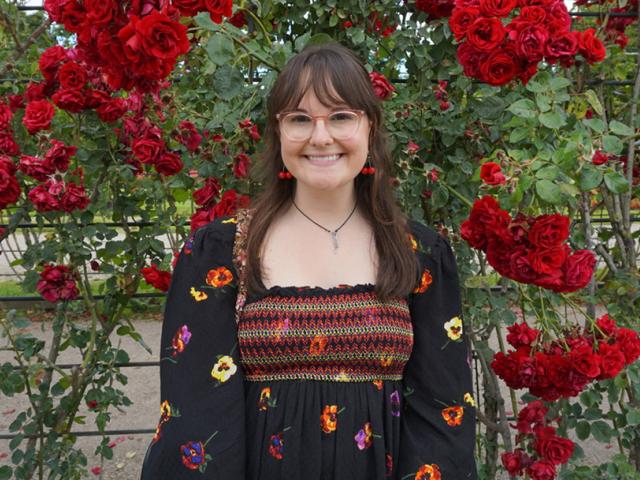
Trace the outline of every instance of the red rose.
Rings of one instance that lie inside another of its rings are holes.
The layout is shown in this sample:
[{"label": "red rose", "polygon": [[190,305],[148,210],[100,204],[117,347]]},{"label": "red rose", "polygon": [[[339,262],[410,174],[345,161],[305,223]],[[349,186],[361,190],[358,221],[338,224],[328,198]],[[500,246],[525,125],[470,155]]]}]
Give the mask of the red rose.
[{"label": "red rose", "polygon": [[539,6],[526,6],[520,9],[520,14],[511,21],[510,26],[516,27],[523,23],[534,24],[542,24],[547,17],[547,11],[543,8]]},{"label": "red rose", "polygon": [[67,31],[80,34],[85,28],[86,12],[82,5],[76,0],[71,0],[66,3],[63,9],[61,21]]},{"label": "red rose", "polygon": [[515,348],[518,348],[524,346],[530,346],[538,337],[540,333],[539,330],[530,328],[525,322],[519,324],[517,323],[507,327],[509,333],[506,338],[508,343]]},{"label": "red rose", "polygon": [[171,176],[175,175],[181,171],[184,166],[179,154],[172,152],[167,151],[158,158],[154,164],[156,171],[161,174],[167,176]]},{"label": "red rose", "polygon": [[205,7],[210,14],[212,21],[218,24],[222,22],[222,17],[230,17],[232,14],[232,0],[203,0]]},{"label": "red rose", "polygon": [[455,8],[449,20],[449,24],[450,28],[453,33],[456,40],[461,41],[465,37],[469,27],[475,20],[479,16],[480,12],[477,8]]},{"label": "red rose", "polygon": [[606,50],[604,45],[600,39],[595,36],[595,29],[589,28],[581,33],[579,44],[579,50],[581,54],[589,64],[600,62],[606,57]]},{"label": "red rose", "polygon": [[505,51],[499,49],[492,52],[481,66],[480,69],[480,79],[489,84],[495,86],[500,86],[512,81],[518,72],[518,67],[513,57]]},{"label": "red rose", "polygon": [[46,100],[36,100],[28,103],[25,109],[25,113],[22,122],[27,129],[31,136],[41,130],[48,129],[55,114],[55,110],[52,104]]},{"label": "red rose", "polygon": [[52,138],[51,142],[51,146],[44,156],[44,163],[52,166],[54,170],[58,170],[62,172],[66,171],[69,168],[70,158],[75,155],[77,151],[77,147],[73,146],[67,146],[62,142]]},{"label": "red rose", "polygon": [[481,199],[475,201],[468,221],[463,222],[462,231],[463,238],[475,248],[484,249],[488,246],[489,238],[495,238],[502,239],[508,241],[509,235],[507,228],[511,220],[510,215],[505,211],[501,209],[497,201],[492,196],[486,196]]},{"label": "red rose", "polygon": [[486,184],[491,185],[496,185],[503,184],[507,181],[502,173],[500,165],[494,162],[485,162],[481,167],[480,173],[480,177]]},{"label": "red rose", "polygon": [[219,181],[215,178],[207,178],[203,187],[195,191],[193,195],[194,200],[197,205],[202,206],[207,209],[212,207],[215,203],[217,198],[220,194],[220,189],[221,189]]},{"label": "red rose", "polygon": [[600,330],[602,330],[605,335],[610,336],[615,334],[618,330],[615,320],[611,318],[608,314],[604,314],[596,320],[596,324]]},{"label": "red rose", "polygon": [[556,292],[561,292],[572,291],[567,289],[566,284],[562,270],[555,270],[546,274],[539,276],[533,283],[544,288],[549,289]]},{"label": "red rose", "polygon": [[548,409],[541,400],[530,401],[519,413],[517,421],[517,431],[524,434],[529,434],[533,432],[533,429],[539,426],[543,426],[545,423],[545,419]]},{"label": "red rose", "polygon": [[39,185],[32,189],[27,195],[29,199],[34,205],[35,209],[39,212],[55,211],[60,210],[59,198],[64,191],[64,183],[50,179],[49,179],[44,183]]},{"label": "red rose", "polygon": [[501,454],[501,460],[503,465],[508,472],[510,476],[518,476],[523,474],[524,464],[523,459],[528,457],[522,449],[518,449],[514,452],[505,452]]},{"label": "red rose", "polygon": [[164,142],[160,139],[148,136],[135,140],[132,146],[132,152],[143,164],[153,164],[165,148]]},{"label": "red rose", "polygon": [[55,171],[55,168],[51,162],[46,162],[39,158],[33,156],[21,155],[19,159],[19,169],[29,176],[37,180],[45,182]]},{"label": "red rose", "polygon": [[81,112],[85,107],[85,98],[82,91],[73,89],[60,89],[51,98],[58,107],[69,112],[76,113]]},{"label": "red rose", "polygon": [[541,457],[555,465],[567,463],[572,456],[575,445],[571,440],[557,436],[553,428],[540,428],[535,431],[537,437],[534,446],[535,450]]},{"label": "red rose", "polygon": [[121,98],[111,98],[110,101],[100,106],[95,110],[101,120],[105,122],[110,123],[114,122],[123,116],[127,111],[127,106],[125,100]]},{"label": "red rose", "polygon": [[197,210],[190,218],[190,232],[192,233],[202,226],[204,226],[215,218],[213,214],[213,209],[202,208]]},{"label": "red rose", "polygon": [[615,377],[624,368],[626,359],[624,355],[617,344],[610,345],[607,343],[602,341],[598,343],[598,353],[601,358],[601,373],[597,378],[598,380],[602,380]]},{"label": "red rose", "polygon": [[376,96],[382,100],[390,99],[395,89],[388,81],[383,75],[377,72],[371,72],[369,75],[372,86]]},{"label": "red rose", "polygon": [[166,292],[168,291],[171,281],[172,276],[170,272],[158,270],[156,263],[151,265],[153,266],[144,268],[140,271],[143,275],[146,282],[150,285],[161,291]]},{"label": "red rose", "polygon": [[78,297],[79,293],[78,289],[76,285],[77,276],[70,267],[63,265],[58,265],[48,264],[40,274],[40,279],[37,284],[37,290],[46,301],[53,302],[72,300]]},{"label": "red rose", "polygon": [[571,250],[568,245],[558,245],[560,246],[539,247],[529,250],[528,255],[531,266],[535,271],[541,274],[550,274],[561,269]]},{"label": "red rose", "polygon": [[505,273],[498,269],[499,273],[522,283],[534,283],[541,276],[532,268],[529,256],[529,250],[525,245],[521,245],[507,251],[509,260],[508,271],[505,265]]},{"label": "red rose", "polygon": [[14,175],[15,171],[15,166],[11,160],[6,157],[0,157],[3,160],[0,164],[4,168],[0,168],[0,209],[3,209],[14,203],[19,199],[21,191],[19,184]]},{"label": "red rose", "polygon": [[104,105],[108,104],[112,101],[112,97],[108,93],[103,90],[98,90],[89,88],[84,91],[85,99],[85,108],[90,109],[96,109]]},{"label": "red rose", "polygon": [[83,186],[79,186],[72,182],[66,182],[64,192],[60,200],[60,209],[69,213],[75,210],[83,210],[91,203]]},{"label": "red rose", "polygon": [[0,131],[0,154],[12,156],[16,156],[20,153],[19,146],[15,141],[12,134],[10,130]]},{"label": "red rose", "polygon": [[501,45],[506,35],[506,31],[499,18],[491,18],[479,17],[469,27],[467,31],[467,41],[478,50],[486,52],[491,52]]},{"label": "red rose", "polygon": [[480,0],[480,10],[483,15],[489,17],[508,17],[512,10],[516,8],[517,4],[517,0]]},{"label": "red rose", "polygon": [[556,35],[570,31],[572,21],[565,4],[561,1],[557,1],[547,8],[546,27],[548,32],[552,32]]},{"label": "red rose", "polygon": [[247,24],[246,19],[244,13],[244,12],[245,11],[239,10],[228,19],[229,22],[237,28],[241,28]]},{"label": "red rose", "polygon": [[51,20],[57,23],[61,23],[62,19],[63,10],[66,4],[72,0],[44,0],[44,9],[48,14]]},{"label": "red rose", "polygon": [[13,115],[12,111],[8,105],[4,103],[0,103],[0,130],[6,130],[10,128]]},{"label": "red rose", "polygon": [[519,31],[516,38],[514,40],[517,54],[528,62],[538,62],[543,59],[548,36],[546,28],[542,26],[533,24],[527,26]]},{"label": "red rose", "polygon": [[45,79],[50,80],[54,79],[58,70],[61,66],[68,58],[66,49],[57,45],[47,48],[41,55],[38,62],[40,70]]},{"label": "red rose", "polygon": [[83,0],[83,5],[87,12],[86,19],[87,23],[92,26],[103,27],[109,24],[116,19],[118,13],[119,5],[115,0]]},{"label": "red rose", "polygon": [[557,214],[547,214],[536,217],[534,222],[529,231],[528,239],[533,245],[541,247],[551,247],[560,245],[568,238],[570,221],[567,216],[556,213]]},{"label": "red rose", "polygon": [[609,159],[609,155],[600,151],[601,150],[596,150],[591,160],[594,165],[602,165],[607,163]]},{"label": "red rose", "polygon": [[593,348],[589,345],[585,345],[573,349],[568,353],[573,367],[575,370],[591,379],[598,377],[601,371],[601,360],[599,355],[593,351]]},{"label": "red rose", "polygon": [[178,56],[189,51],[190,44],[186,34],[187,27],[179,22],[172,20],[163,13],[154,10],[149,14],[138,21],[135,27],[137,35],[142,45],[142,49],[148,54],[154,57],[161,59],[173,60]]},{"label": "red rose", "polygon": [[173,6],[179,9],[181,15],[190,17],[196,15],[197,13],[205,8],[201,0],[173,0],[172,2]]},{"label": "red rose", "polygon": [[469,77],[476,78],[480,78],[480,66],[486,61],[487,55],[486,53],[479,50],[473,46],[468,42],[464,42],[458,46],[456,54],[459,63],[463,66],[464,74]]},{"label": "red rose", "polygon": [[588,284],[592,277],[594,268],[596,263],[596,258],[594,252],[587,250],[576,250],[567,259],[563,267],[564,275],[564,280],[567,290],[564,291],[574,291],[583,288]]},{"label": "red rose", "polygon": [[12,112],[14,113],[18,110],[24,108],[24,96],[20,94],[15,94],[17,95],[10,95],[8,96],[9,102],[9,106]]},{"label": "red rose", "polygon": [[416,0],[415,5],[417,9],[426,13],[432,20],[447,17],[450,15],[455,6],[455,2],[452,0]]},{"label": "red rose", "polygon": [[185,120],[180,122],[178,126],[179,130],[178,140],[191,152],[195,152],[198,148],[202,141],[202,136],[198,132],[195,126],[190,122]]},{"label": "red rose", "polygon": [[617,331],[616,338],[616,342],[618,342],[620,349],[624,355],[626,364],[631,364],[637,360],[640,356],[640,339],[637,332],[627,328],[621,328]]},{"label": "red rose", "polygon": [[87,73],[85,69],[75,62],[67,62],[58,69],[57,76],[58,80],[62,88],[69,89],[81,89],[86,84],[87,78]]},{"label": "red rose", "polygon": [[216,204],[212,210],[215,219],[223,216],[235,214],[238,208],[244,208],[248,206],[250,200],[247,195],[238,195],[235,190],[231,189],[224,192],[219,203]]},{"label": "red rose", "polygon": [[553,63],[557,58],[564,57],[573,56],[578,52],[579,42],[579,32],[563,32],[565,33],[558,34],[548,38],[545,48],[545,55],[549,61]]},{"label": "red rose", "polygon": [[233,170],[234,176],[238,178],[242,178],[247,177],[248,173],[248,169],[251,162],[250,157],[244,153],[240,153],[235,157],[234,161]]}]

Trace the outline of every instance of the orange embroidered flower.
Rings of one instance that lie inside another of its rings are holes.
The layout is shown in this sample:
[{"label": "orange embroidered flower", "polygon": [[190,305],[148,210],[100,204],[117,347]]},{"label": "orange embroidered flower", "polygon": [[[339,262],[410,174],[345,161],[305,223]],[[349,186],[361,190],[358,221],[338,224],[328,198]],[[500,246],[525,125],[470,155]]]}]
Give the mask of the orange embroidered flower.
[{"label": "orange embroidered flower", "polygon": [[374,380],[372,383],[376,386],[378,390],[382,390],[383,385],[383,381],[381,380]]},{"label": "orange embroidered flower", "polygon": [[206,283],[216,288],[222,287],[230,283],[233,279],[233,275],[231,271],[225,267],[222,266],[217,268],[209,270],[207,274]]},{"label": "orange embroidered flower", "polygon": [[310,344],[309,351],[310,355],[318,355],[324,352],[326,346],[329,340],[324,336],[320,336],[316,335],[312,340]]},{"label": "orange embroidered flower", "polygon": [[461,425],[463,419],[464,411],[463,406],[452,406],[443,409],[441,413],[443,418],[449,426],[457,426]]},{"label": "orange embroidered flower", "polygon": [[434,464],[423,464],[420,468],[416,475],[414,480],[441,480],[441,474],[438,465]]},{"label": "orange embroidered flower", "polygon": [[190,289],[190,293],[195,300],[199,302],[200,301],[206,300],[208,297],[206,293],[201,291],[196,290],[194,289],[196,288],[192,287]]},{"label": "orange embroidered flower", "polygon": [[408,234],[410,242],[411,242],[412,249],[414,252],[418,250],[418,246],[417,242],[412,234]]},{"label": "orange embroidered flower", "polygon": [[259,410],[262,411],[266,411],[269,405],[269,403],[271,391],[270,387],[264,387],[261,392],[258,404],[259,406]]},{"label": "orange embroidered flower", "polygon": [[320,423],[323,433],[330,433],[336,430],[337,426],[337,417],[338,409],[337,405],[326,405],[320,417]]},{"label": "orange embroidered flower", "polygon": [[429,270],[425,269],[423,273],[421,278],[420,285],[414,289],[413,293],[424,293],[432,283],[433,280]]},{"label": "orange embroidered flower", "polygon": [[386,355],[381,357],[381,366],[384,368],[386,368],[390,366],[392,362],[393,358],[393,357],[389,355]]},{"label": "orange embroidered flower", "polygon": [[162,417],[170,417],[171,415],[171,409],[170,405],[166,399],[165,401],[163,401],[160,408]]}]

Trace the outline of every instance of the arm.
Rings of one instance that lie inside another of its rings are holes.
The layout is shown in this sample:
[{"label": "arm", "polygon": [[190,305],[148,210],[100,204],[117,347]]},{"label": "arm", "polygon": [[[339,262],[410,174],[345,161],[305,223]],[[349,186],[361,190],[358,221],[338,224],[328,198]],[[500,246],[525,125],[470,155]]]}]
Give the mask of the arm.
[{"label": "arm", "polygon": [[194,473],[203,472],[198,478],[214,480],[244,480],[245,454],[244,419],[244,390],[242,370],[239,364],[235,318],[236,285],[235,270],[232,264],[233,224],[224,224],[219,219],[197,230],[180,252],[166,300],[160,350],[161,414],[156,433],[148,449],[143,465],[142,480],[177,480],[194,478]]},{"label": "arm", "polygon": [[405,368],[403,381],[405,398],[401,422],[399,473],[398,479],[413,478],[420,471],[424,480],[459,480],[477,478],[474,457],[475,433],[475,413],[469,351],[461,323],[462,314],[457,269],[454,255],[447,241],[431,230],[421,225],[417,225],[413,234],[423,248],[431,252],[417,252],[423,273],[422,289],[413,294],[410,307],[414,331],[414,344],[412,354]]}]

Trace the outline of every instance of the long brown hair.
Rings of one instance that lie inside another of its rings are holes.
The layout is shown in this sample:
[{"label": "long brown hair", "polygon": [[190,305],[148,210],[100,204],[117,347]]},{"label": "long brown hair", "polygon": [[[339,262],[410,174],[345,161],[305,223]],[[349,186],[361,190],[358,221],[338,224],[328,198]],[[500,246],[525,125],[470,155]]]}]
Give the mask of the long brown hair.
[{"label": "long brown hair", "polygon": [[415,287],[419,276],[419,266],[410,244],[408,220],[397,204],[390,177],[394,166],[387,145],[387,135],[384,129],[380,101],[374,92],[366,69],[353,52],[337,43],[309,46],[290,59],[276,80],[268,98],[264,148],[261,157],[251,170],[251,177],[263,187],[251,203],[252,217],[247,239],[247,259],[245,277],[248,293],[264,294],[261,272],[260,252],[269,227],[280,211],[294,197],[294,180],[281,180],[277,177],[283,166],[276,114],[281,111],[296,108],[308,89],[312,88],[319,101],[329,107],[343,101],[352,108],[364,110],[371,123],[369,142],[370,163],[376,168],[374,175],[358,175],[355,179],[355,188],[359,207],[372,228],[378,255],[378,267],[375,290],[379,299],[384,302],[395,296],[408,296]]}]

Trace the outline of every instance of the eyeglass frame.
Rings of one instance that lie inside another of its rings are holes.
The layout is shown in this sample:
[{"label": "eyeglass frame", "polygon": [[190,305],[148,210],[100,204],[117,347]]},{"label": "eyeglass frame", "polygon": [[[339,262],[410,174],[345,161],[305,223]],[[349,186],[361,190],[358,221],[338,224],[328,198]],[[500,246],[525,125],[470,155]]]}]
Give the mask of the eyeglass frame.
[{"label": "eyeglass frame", "polygon": [[[314,129],[318,119],[322,119],[326,121],[330,115],[341,112],[352,112],[358,114],[358,125],[352,134],[348,137],[344,138],[340,138],[340,140],[348,140],[354,137],[359,127],[362,116],[366,114],[366,111],[359,109],[341,108],[331,112],[331,113],[324,115],[313,115],[297,110],[284,111],[276,114],[276,118],[280,124],[281,119],[290,114],[297,113],[310,117],[312,120]],[[297,142],[307,141],[312,135],[304,139],[293,139],[285,134],[282,128],[283,133],[290,141]]]}]

